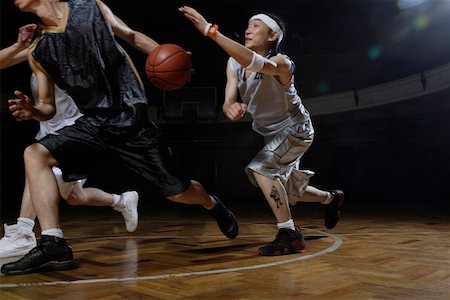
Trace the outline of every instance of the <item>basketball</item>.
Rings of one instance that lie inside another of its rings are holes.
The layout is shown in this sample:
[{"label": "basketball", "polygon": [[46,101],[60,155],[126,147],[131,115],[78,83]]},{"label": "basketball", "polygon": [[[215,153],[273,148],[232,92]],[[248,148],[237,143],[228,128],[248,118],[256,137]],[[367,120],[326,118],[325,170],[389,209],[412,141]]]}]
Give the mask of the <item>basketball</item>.
[{"label": "basketball", "polygon": [[188,53],[181,47],[175,44],[161,44],[152,51],[148,56],[146,62],[146,74],[151,83],[158,88],[164,90],[175,90],[180,88],[190,81],[193,69],[192,68],[192,64]]}]

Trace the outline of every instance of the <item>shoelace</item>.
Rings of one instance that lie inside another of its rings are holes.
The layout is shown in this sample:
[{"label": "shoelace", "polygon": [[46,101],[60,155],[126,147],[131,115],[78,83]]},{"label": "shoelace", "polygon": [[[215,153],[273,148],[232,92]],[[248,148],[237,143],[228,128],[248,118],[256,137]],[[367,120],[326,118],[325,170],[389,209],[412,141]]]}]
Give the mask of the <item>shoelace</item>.
[{"label": "shoelace", "polygon": [[280,241],[286,242],[290,242],[290,236],[288,232],[284,231],[285,232],[281,232],[277,233],[276,237],[274,241],[275,241],[282,242]]},{"label": "shoelace", "polygon": [[33,248],[26,254],[20,259],[16,262],[18,263],[23,261],[24,260],[29,259],[27,258],[33,255],[40,250],[39,247],[40,246],[37,246]]}]

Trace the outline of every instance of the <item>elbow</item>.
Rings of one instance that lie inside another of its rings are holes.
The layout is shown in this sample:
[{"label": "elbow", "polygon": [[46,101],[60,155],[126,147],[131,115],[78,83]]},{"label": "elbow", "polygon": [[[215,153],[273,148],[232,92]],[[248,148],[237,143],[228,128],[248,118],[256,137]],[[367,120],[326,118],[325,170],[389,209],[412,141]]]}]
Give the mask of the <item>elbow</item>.
[{"label": "elbow", "polygon": [[52,119],[56,114],[56,109],[57,108],[53,107],[48,110],[47,111],[43,116],[45,122],[46,121]]},{"label": "elbow", "polygon": [[46,111],[42,111],[39,113],[35,113],[34,116],[36,117],[33,117],[39,121],[47,121],[53,118],[56,114],[56,109],[53,108]]}]

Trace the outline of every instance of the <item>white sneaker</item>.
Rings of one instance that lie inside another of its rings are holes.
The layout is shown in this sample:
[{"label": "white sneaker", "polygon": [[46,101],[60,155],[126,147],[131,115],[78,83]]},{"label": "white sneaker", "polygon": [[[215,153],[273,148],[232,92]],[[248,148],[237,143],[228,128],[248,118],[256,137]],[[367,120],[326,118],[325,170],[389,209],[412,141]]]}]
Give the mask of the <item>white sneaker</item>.
[{"label": "white sneaker", "polygon": [[138,193],[136,191],[126,192],[121,194],[121,198],[119,203],[121,203],[121,207],[117,206],[113,208],[122,213],[123,217],[125,221],[127,231],[132,232],[136,229],[138,222],[138,214],[137,209],[139,197]]},{"label": "white sneaker", "polygon": [[0,258],[12,257],[17,256],[23,256],[36,246],[37,244],[34,232],[22,228],[17,225],[10,225],[4,224],[4,237],[0,239]]}]

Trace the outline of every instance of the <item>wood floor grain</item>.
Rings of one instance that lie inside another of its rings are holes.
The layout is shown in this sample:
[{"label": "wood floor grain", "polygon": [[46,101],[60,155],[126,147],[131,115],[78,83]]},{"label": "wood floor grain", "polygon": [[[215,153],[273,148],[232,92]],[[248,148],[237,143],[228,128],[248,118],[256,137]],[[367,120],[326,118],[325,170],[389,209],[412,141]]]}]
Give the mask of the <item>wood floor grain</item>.
[{"label": "wood floor grain", "polygon": [[[326,230],[320,218],[303,218],[302,225],[308,246],[302,253],[279,257],[262,257],[257,255],[257,248],[273,239],[277,228],[265,218],[256,215],[240,218],[240,235],[234,240],[226,239],[210,219],[200,217],[168,218],[164,216],[142,217],[136,232],[128,234],[119,218],[109,218],[99,221],[78,216],[65,219],[63,223],[64,232],[73,249],[77,265],[76,270],[40,273],[15,276],[0,276],[0,299],[280,299],[450,299],[450,223],[448,218],[410,217],[367,217],[355,213],[346,215],[334,230]],[[15,259],[2,259],[1,264]]]}]

